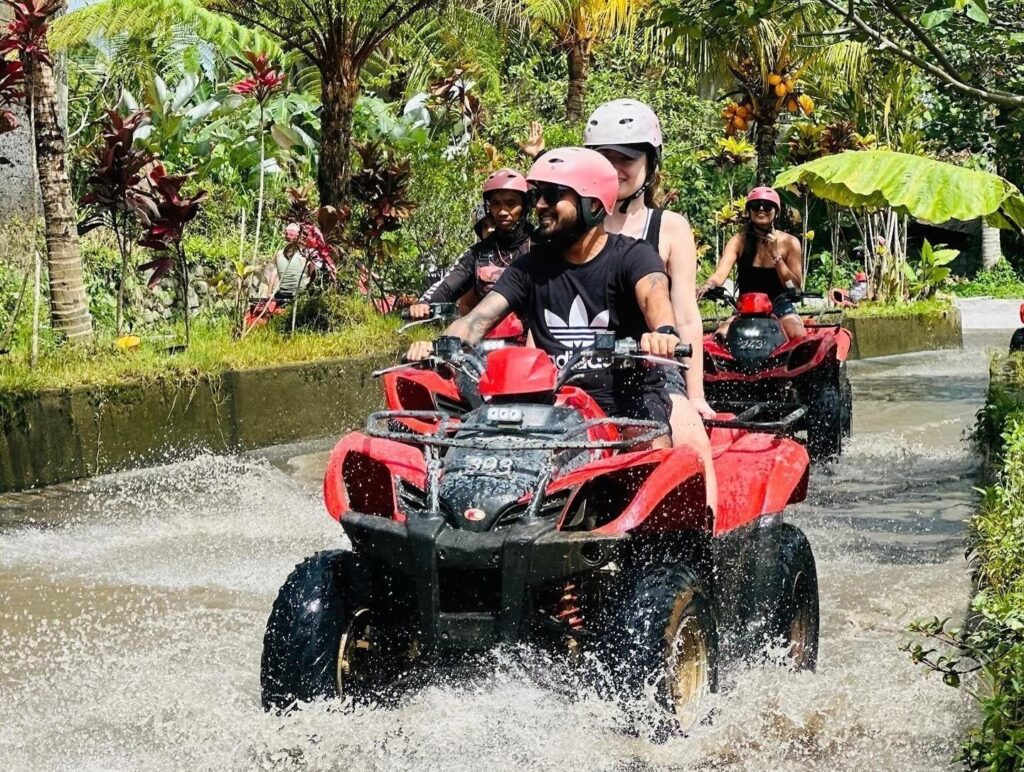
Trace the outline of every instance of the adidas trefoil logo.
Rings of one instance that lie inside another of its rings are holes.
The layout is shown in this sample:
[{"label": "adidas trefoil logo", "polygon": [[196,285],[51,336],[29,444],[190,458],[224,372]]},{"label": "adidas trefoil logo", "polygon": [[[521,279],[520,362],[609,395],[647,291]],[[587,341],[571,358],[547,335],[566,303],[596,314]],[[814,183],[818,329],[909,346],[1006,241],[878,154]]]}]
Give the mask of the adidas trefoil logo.
[{"label": "adidas trefoil logo", "polygon": [[588,318],[587,310],[581,297],[577,296],[571,305],[567,321],[545,308],[544,315],[545,323],[554,339],[568,348],[577,348],[592,345],[598,330],[608,330],[609,318],[609,311],[605,310],[597,314],[592,320]]}]

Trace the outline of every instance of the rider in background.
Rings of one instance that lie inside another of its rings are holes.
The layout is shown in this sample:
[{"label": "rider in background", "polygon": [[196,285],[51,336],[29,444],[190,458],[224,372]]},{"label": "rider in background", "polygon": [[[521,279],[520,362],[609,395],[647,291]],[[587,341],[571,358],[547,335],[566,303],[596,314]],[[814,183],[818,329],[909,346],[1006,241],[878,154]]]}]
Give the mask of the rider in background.
[{"label": "rider in background", "polygon": [[[714,272],[698,290],[698,296],[702,297],[710,289],[722,286],[729,276],[734,266],[737,266],[737,295],[757,292],[767,294],[772,300],[774,313],[780,320],[785,332],[790,339],[806,335],[804,324],[787,292],[788,288],[800,290],[803,282],[802,251],[799,240],[792,235],[775,230],[774,224],[782,205],[777,191],[767,187],[756,187],[748,193],[746,201],[747,224],[744,231],[732,237],[727,243]],[[727,325],[718,331],[724,333]]]},{"label": "rider in background", "polygon": [[[694,235],[686,218],[658,206],[659,178],[663,141],[659,118],[648,105],[632,99],[619,99],[601,105],[591,114],[585,126],[584,145],[604,155],[617,170],[619,185],[617,205],[604,220],[605,231],[647,240],[663,259],[671,284],[671,298],[681,340],[699,353],[702,349],[702,322],[696,298],[697,253]],[[685,379],[688,400],[703,418],[713,418],[715,413],[705,400],[703,378],[703,357],[695,356],[690,360]],[[687,445],[696,439],[686,437]]]},{"label": "rider in background", "polygon": [[433,285],[408,311],[412,319],[428,318],[431,314],[430,303],[458,302],[466,296],[459,311],[465,312],[474,307],[490,290],[502,273],[515,259],[529,251],[531,230],[527,222],[528,204],[526,179],[517,171],[506,168],[493,172],[484,183],[483,201],[487,214],[494,223],[494,231],[472,246],[462,255],[449,273],[439,282]]}]

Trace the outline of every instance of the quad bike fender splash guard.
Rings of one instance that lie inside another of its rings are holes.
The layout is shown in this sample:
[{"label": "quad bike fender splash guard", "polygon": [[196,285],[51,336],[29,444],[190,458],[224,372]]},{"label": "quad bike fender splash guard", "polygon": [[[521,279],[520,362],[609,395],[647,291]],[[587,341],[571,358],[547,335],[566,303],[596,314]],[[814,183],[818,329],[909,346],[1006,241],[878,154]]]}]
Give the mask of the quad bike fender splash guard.
[{"label": "quad bike fender splash guard", "polygon": [[721,535],[761,516],[783,511],[787,505],[801,501],[806,497],[809,469],[809,456],[803,445],[793,440],[760,433],[744,433],[714,459],[719,489],[719,504],[714,523],[714,535]]},{"label": "quad bike fender splash guard", "polygon": [[424,458],[421,451],[409,445],[389,440],[369,437],[359,432],[352,432],[341,439],[331,452],[326,469],[323,486],[325,504],[330,515],[339,521],[350,510],[372,511],[376,515],[388,516],[400,521],[406,518],[398,508],[393,476],[404,479],[419,488],[425,487],[426,471]]},{"label": "quad bike fender splash guard", "polygon": [[414,592],[421,642],[431,650],[484,650],[501,641],[515,642],[523,636],[534,613],[532,597],[534,588],[600,569],[617,558],[630,540],[630,536],[558,531],[554,520],[538,518],[496,531],[476,532],[451,528],[443,517],[424,513],[402,522],[355,512],[347,514],[340,522],[357,552],[407,577]]},{"label": "quad bike fender splash guard", "polygon": [[[665,531],[690,530],[707,531],[709,524],[706,514],[707,508],[703,460],[690,448],[675,448],[643,451],[623,454],[594,463],[557,481],[549,488],[551,492],[568,487],[578,487],[566,510],[568,519],[603,477],[623,493],[621,510],[601,518],[599,526],[592,532],[610,535],[630,533],[640,534]],[[605,500],[616,499],[606,493]],[[600,502],[587,502],[590,507]]]},{"label": "quad bike fender splash guard", "polygon": [[835,337],[837,348],[837,359],[841,362],[847,361],[852,344],[852,335],[850,331],[844,328],[841,328],[836,332]]}]

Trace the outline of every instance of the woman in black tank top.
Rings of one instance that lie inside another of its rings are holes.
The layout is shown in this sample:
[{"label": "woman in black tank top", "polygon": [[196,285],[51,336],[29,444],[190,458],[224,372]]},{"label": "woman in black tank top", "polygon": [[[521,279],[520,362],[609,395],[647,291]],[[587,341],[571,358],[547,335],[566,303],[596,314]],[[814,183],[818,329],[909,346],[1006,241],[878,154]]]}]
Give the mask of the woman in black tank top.
[{"label": "woman in black tank top", "polygon": [[[788,337],[802,337],[805,333],[803,322],[791,300],[785,295],[787,288],[801,289],[803,280],[802,267],[802,252],[799,241],[792,235],[774,230],[774,222],[780,209],[780,198],[773,189],[761,187],[753,190],[748,194],[746,207],[747,225],[744,231],[734,236],[727,242],[715,271],[697,291],[700,297],[709,289],[721,286],[728,278],[734,266],[737,268],[737,295],[757,292],[767,294],[772,300],[775,315],[779,318]],[[724,332],[728,326],[728,321],[719,332]]]},{"label": "woman in black tank top", "polygon": [[704,398],[702,344],[703,330],[696,298],[696,244],[689,224],[682,215],[657,207],[658,171],[661,159],[662,138],[659,120],[648,106],[635,100],[622,99],[600,105],[589,118],[585,127],[584,144],[598,151],[613,164],[619,176],[619,197],[617,206],[604,220],[605,231],[648,241],[660,254],[671,282],[671,296],[678,334],[682,342],[691,345],[695,354],[689,361],[685,376],[686,395],[672,397],[679,405],[672,415],[673,445],[689,445],[700,452],[705,461],[709,506],[717,505],[717,488],[707,435],[701,419],[716,415]]}]

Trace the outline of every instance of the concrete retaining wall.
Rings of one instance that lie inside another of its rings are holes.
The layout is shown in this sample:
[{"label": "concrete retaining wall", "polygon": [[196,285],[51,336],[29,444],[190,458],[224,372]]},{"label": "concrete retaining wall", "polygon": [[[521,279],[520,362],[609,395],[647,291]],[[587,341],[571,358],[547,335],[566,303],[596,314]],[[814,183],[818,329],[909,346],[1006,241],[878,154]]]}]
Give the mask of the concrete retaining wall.
[{"label": "concrete retaining wall", "polygon": [[962,348],[962,332],[960,312],[955,307],[947,310],[910,316],[850,318],[844,320],[843,326],[851,331],[853,339],[850,355],[851,359],[885,356],[917,351],[954,348]]},{"label": "concrete retaining wall", "polygon": [[207,449],[217,451],[247,449],[287,442],[337,435],[362,422],[367,414],[381,405],[380,387],[369,374],[385,360],[377,359],[337,360],[232,372],[184,383],[161,382],[143,385],[51,391],[26,396],[0,395],[0,492],[20,490],[160,462],[173,452]]},{"label": "concrete retaining wall", "polygon": [[[0,395],[0,492],[15,491],[164,461],[169,455],[198,450],[230,451],[337,435],[363,422],[368,413],[381,405],[380,385],[371,379],[370,372],[395,357],[375,357],[370,359],[340,360],[230,372],[189,382],[166,382],[114,387],[89,387],[27,395]],[[851,319],[844,323],[854,334],[852,358],[886,355],[961,345],[960,314],[955,310],[927,316]]]}]

